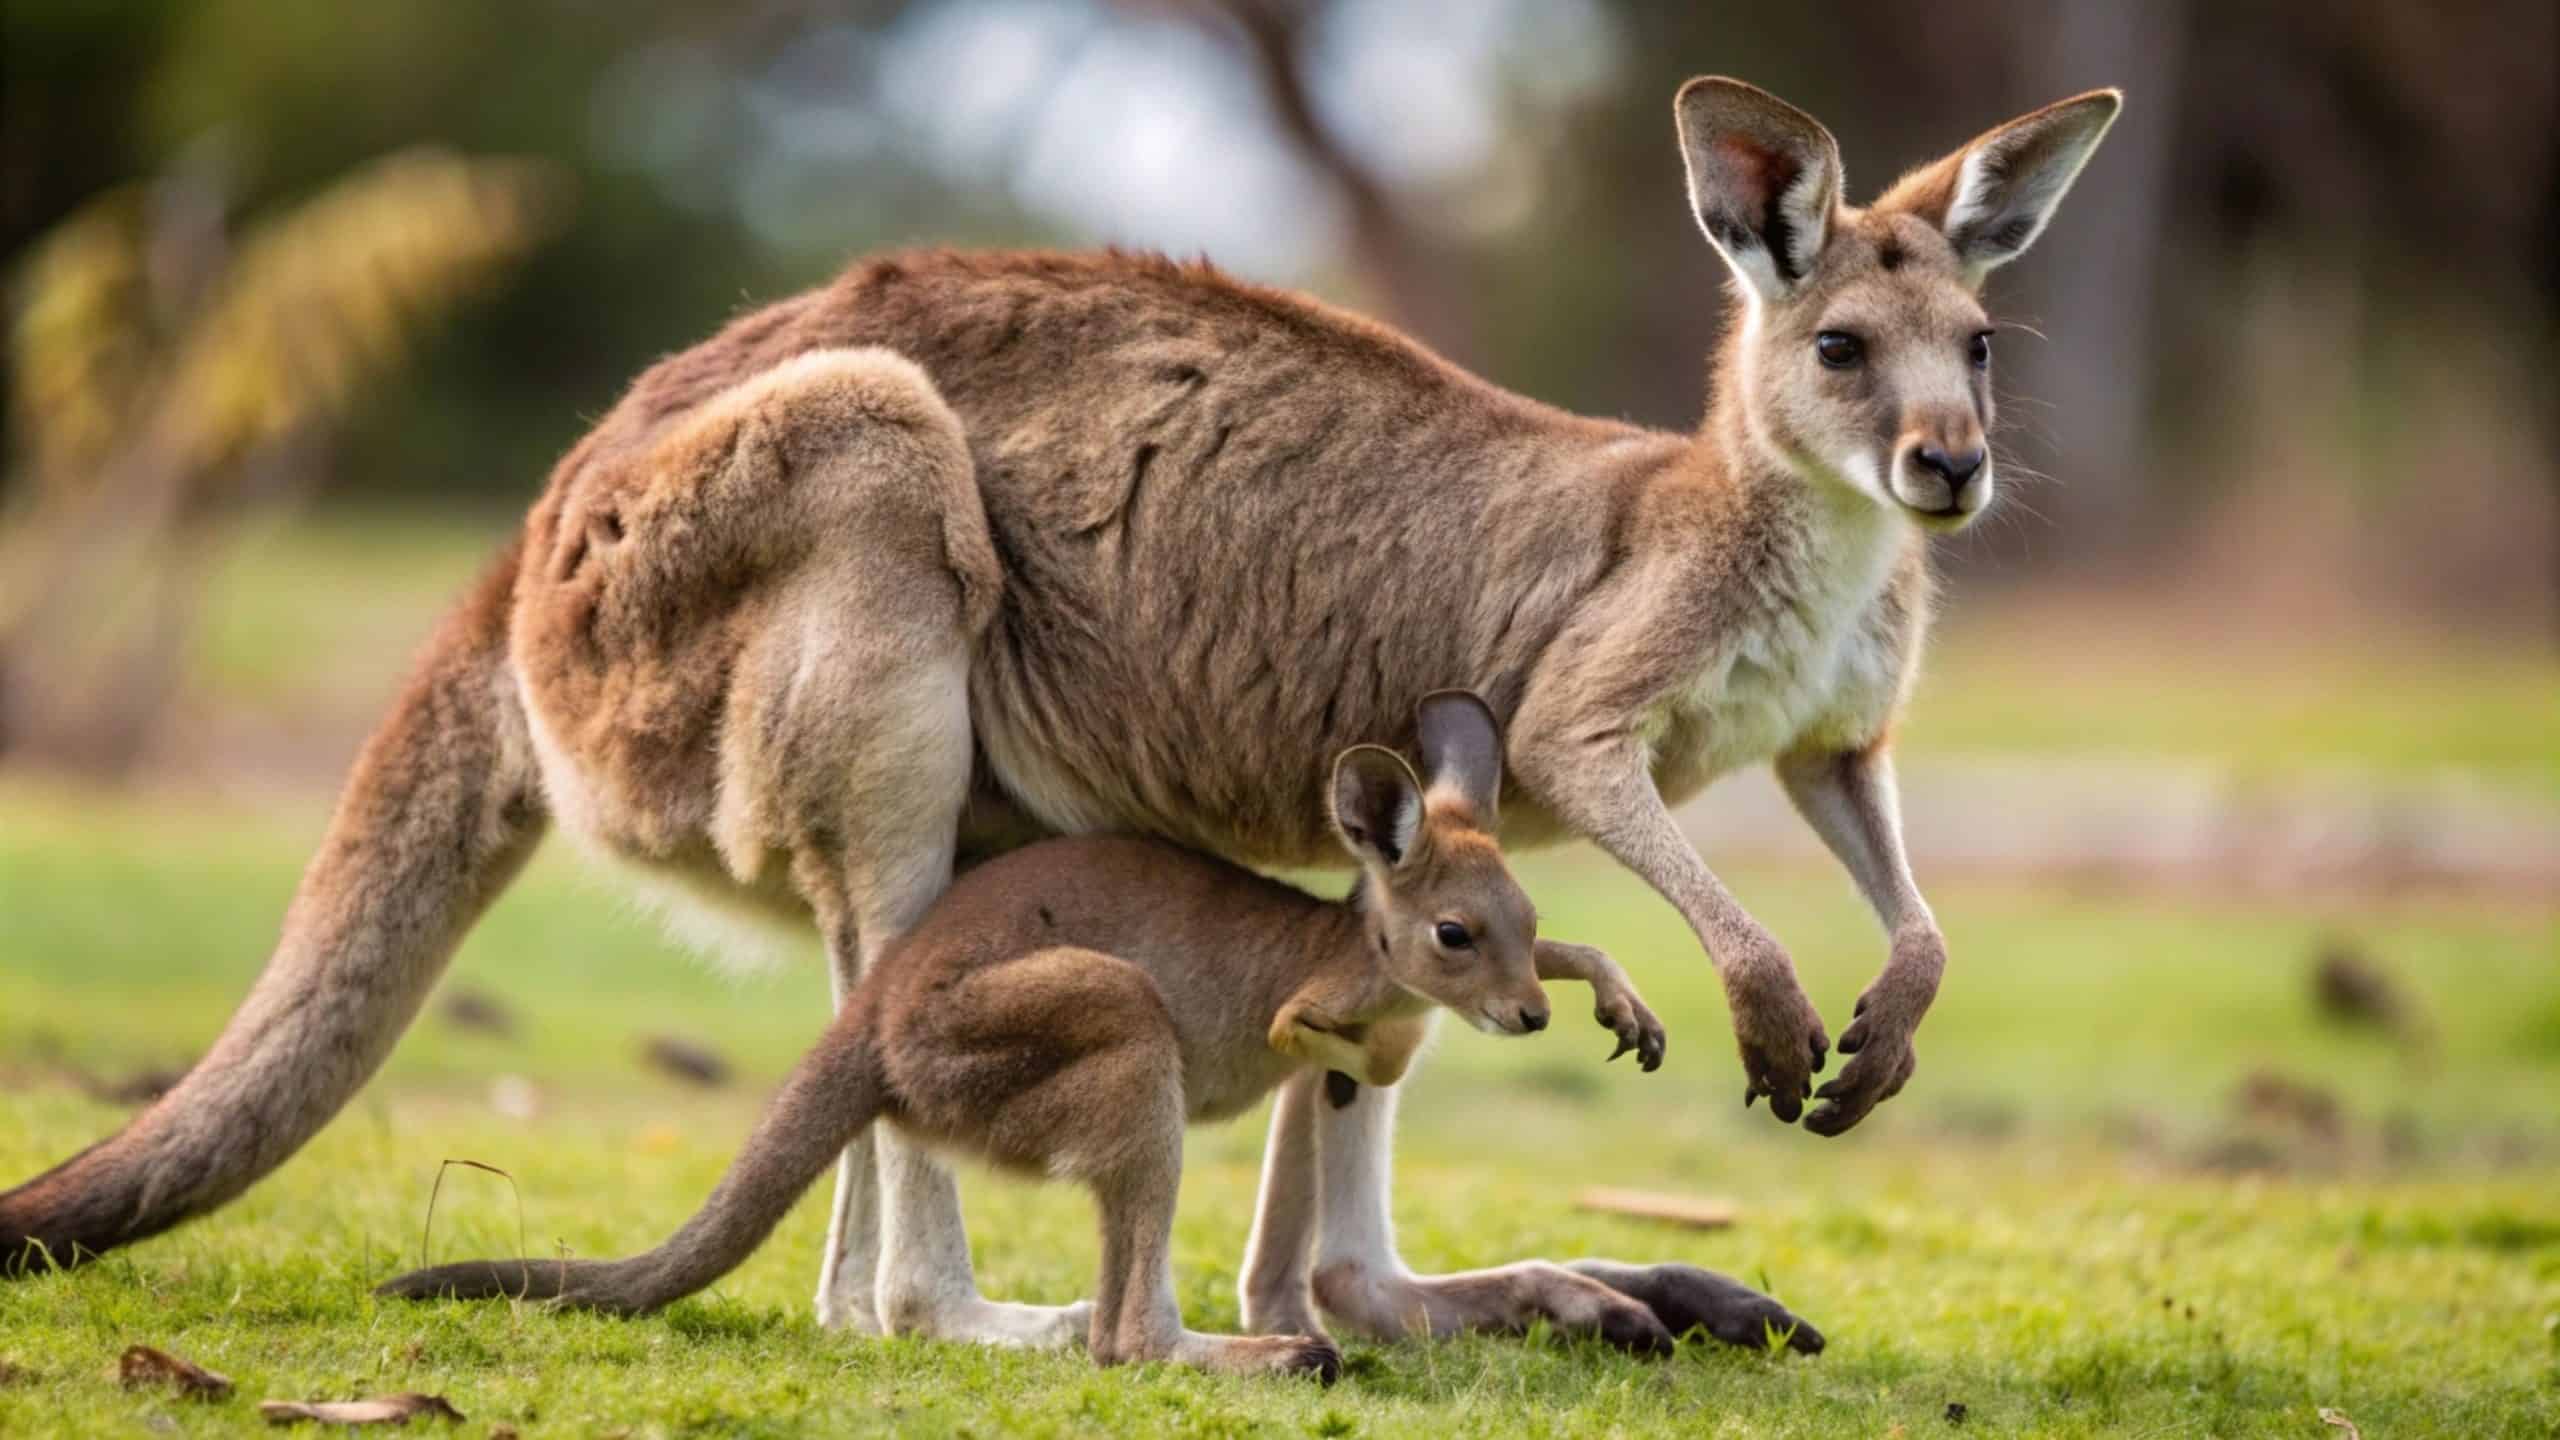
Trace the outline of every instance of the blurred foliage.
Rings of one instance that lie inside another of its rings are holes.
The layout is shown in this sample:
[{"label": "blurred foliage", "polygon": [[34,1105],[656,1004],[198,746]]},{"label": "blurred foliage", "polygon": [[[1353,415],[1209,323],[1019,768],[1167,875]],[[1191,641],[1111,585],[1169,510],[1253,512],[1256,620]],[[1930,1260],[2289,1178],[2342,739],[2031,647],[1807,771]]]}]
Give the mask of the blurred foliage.
[{"label": "blurred foliage", "polygon": [[138,186],[112,189],[62,223],[21,265],[19,305],[11,341],[15,359],[12,422],[37,483],[67,483],[101,463],[118,438],[120,423],[139,409],[151,348],[143,250],[143,194]]},{"label": "blurred foliage", "polygon": [[399,370],[423,329],[556,231],[566,209],[560,177],[538,161],[469,159],[425,148],[380,159],[230,241],[218,175],[205,158],[147,188],[116,187],[38,241],[20,272],[11,347],[13,425],[36,484],[0,541],[0,742],[96,769],[123,770],[140,756],[177,681],[201,605],[200,587],[227,529],[249,509],[282,510],[320,488],[319,443],[363,393]]},{"label": "blurred foliage", "polygon": [[470,160],[435,151],[411,151],[379,161],[248,237],[201,321],[181,342],[171,365],[172,446],[193,465],[219,465],[306,424],[344,414],[359,386],[394,369],[424,318],[444,311],[538,243],[559,219],[558,188],[544,168],[530,162]]},{"label": "blurred foliage", "polygon": [[113,189],[38,242],[24,268],[12,341],[14,425],[42,484],[51,490],[95,479],[119,447],[144,443],[196,476],[214,476],[262,446],[347,412],[361,386],[396,369],[424,325],[536,245],[561,219],[560,185],[544,166],[524,161],[469,160],[440,151],[414,150],[387,156],[249,233],[188,315],[151,291],[147,252],[154,246],[152,207],[133,186]]}]

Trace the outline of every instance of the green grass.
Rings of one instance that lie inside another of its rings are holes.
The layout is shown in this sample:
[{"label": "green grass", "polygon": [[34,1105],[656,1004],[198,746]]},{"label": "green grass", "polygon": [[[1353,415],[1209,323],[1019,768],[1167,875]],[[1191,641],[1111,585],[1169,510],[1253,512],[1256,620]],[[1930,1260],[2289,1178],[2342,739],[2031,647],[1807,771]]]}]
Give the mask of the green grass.
[{"label": "green grass", "polygon": [[[415,1260],[438,1162],[467,1156],[513,1173],[451,1172],[436,1211],[437,1257],[516,1250],[544,1252],[624,1253],[658,1239],[708,1190],[766,1090],[821,1023],[818,967],[733,982],[676,953],[553,847],[466,946],[455,976],[516,1012],[513,1040],[422,1020],[365,1096],[284,1171],[217,1216],[78,1272],[0,1287],[0,1434],[261,1433],[254,1401],[429,1390],[486,1425],[533,1434],[1930,1435],[1959,1401],[1969,1434],[2325,1436],[2314,1407],[2337,1406],[2375,1437],[2560,1434],[2560,922],[2548,911],[2409,904],[2325,908],[2063,897],[1977,885],[1935,891],[1956,955],[1910,1090],[1847,1139],[1826,1142],[1748,1112],[1715,986],[1668,909],[1589,856],[1542,856],[1522,868],[1555,933],[1606,944],[1626,959],[1673,1030],[1672,1058],[1655,1076],[1603,1065],[1597,1029],[1505,1043],[1454,1032],[1410,1085],[1396,1203],[1406,1253],[1426,1269],[1589,1253],[1697,1262],[1765,1284],[1828,1331],[1829,1353],[1808,1362],[1693,1345],[1657,1364],[1547,1337],[1351,1347],[1340,1386],[1222,1381],[1155,1367],[1100,1373],[1080,1359],[821,1335],[808,1316],[823,1197],[813,1193],[764,1252],[714,1290],[657,1318],[625,1322],[501,1307],[377,1305],[365,1287]],[[120,1114],[45,1078],[50,1054],[100,1072],[187,1059],[215,1032],[258,966],[318,817],[138,803],[15,782],[0,793],[0,1175],[19,1177],[111,1129]],[[1081,1195],[974,1176],[964,1181],[981,1278],[994,1295],[1061,1302],[1089,1291],[1096,1244]],[[1175,1273],[1192,1324],[1234,1326],[1233,1276],[1250,1214],[1258,1124],[1194,1132]],[[1882,950],[1843,882],[1826,872],[1758,871],[1730,878],[1788,942],[1835,1027]],[[2419,995],[2439,1032],[2431,1058],[2322,1024],[2307,999],[2306,955],[2328,933],[2350,934]],[[1733,1231],[1700,1235],[1574,1212],[1581,1184],[1637,1185],[1731,1196],[1745,1217]],[[2226,1097],[2258,1068],[2331,1089],[2349,1125],[2335,1145],[2233,1117]],[[115,1355],[140,1340],[231,1374],[241,1394],[210,1407],[115,1385]],[[680,1030],[730,1054],[744,1077],[727,1092],[689,1093],[634,1062],[641,1035]],[[532,1123],[501,1117],[486,1098],[498,1074],[528,1079],[545,1106]]]},{"label": "green grass", "polygon": [[2365,631],[2277,643],[2263,636],[2226,637],[2143,626],[2138,606],[2102,613],[2042,614],[2034,597],[2018,597],[2022,614],[1959,598],[1943,639],[1934,649],[1903,737],[1907,755],[2146,757],[2213,763],[2242,781],[2383,776],[2406,781],[2465,777],[2552,803],[2560,794],[2560,653],[2539,637],[2418,635]]}]

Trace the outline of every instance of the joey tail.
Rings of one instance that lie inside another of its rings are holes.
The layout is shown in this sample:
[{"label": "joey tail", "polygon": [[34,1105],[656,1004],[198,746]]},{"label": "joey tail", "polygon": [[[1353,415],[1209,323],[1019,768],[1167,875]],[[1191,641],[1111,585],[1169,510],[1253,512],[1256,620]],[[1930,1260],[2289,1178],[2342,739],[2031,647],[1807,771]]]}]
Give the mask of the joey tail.
[{"label": "joey tail", "polygon": [[870,1035],[868,997],[858,990],[829,1033],[797,1066],[702,1209],[661,1245],[636,1257],[615,1261],[520,1259],[461,1261],[416,1270],[385,1281],[373,1293],[397,1299],[536,1299],[623,1314],[646,1313],[702,1290],[733,1270],[761,1245],[802,1194],[881,1113],[889,1098]]},{"label": "joey tail", "polygon": [[0,1275],[16,1276],[79,1263],[215,1208],[271,1172],[332,1118],[376,1070],[421,1005],[464,933],[518,871],[545,828],[538,776],[507,665],[505,635],[518,558],[511,545],[438,630],[392,711],[363,748],[317,853],[303,876],[266,969],[213,1046],[178,1085],[112,1136],[0,1196]]}]

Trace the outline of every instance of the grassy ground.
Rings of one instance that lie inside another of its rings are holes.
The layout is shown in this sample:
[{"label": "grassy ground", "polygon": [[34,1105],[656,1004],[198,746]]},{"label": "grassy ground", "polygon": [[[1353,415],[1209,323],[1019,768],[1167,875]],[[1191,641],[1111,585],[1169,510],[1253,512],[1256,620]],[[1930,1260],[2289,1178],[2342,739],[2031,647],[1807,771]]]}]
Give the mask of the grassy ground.
[{"label": "grassy ground", "polygon": [[[472,938],[454,977],[515,1013],[513,1039],[425,1019],[364,1098],[282,1173],[216,1217],[76,1273],[0,1287],[1,1435],[252,1432],[255,1400],[429,1390],[472,1417],[461,1433],[588,1434],[1950,1435],[1949,1405],[1965,1406],[1965,1433],[2324,1436],[2314,1407],[2336,1406],[2374,1436],[2560,1434],[2560,928],[2551,912],[2407,905],[2310,909],[2071,898],[1967,886],[1936,893],[1957,957],[1911,1090],[1846,1140],[1823,1141],[1748,1113],[1715,988],[1668,911],[1597,861],[1560,854],[1523,867],[1555,933],[1607,944],[1627,959],[1674,1033],[1671,1060],[1652,1077],[1602,1065],[1598,1030],[1505,1043],[1454,1033],[1411,1086],[1396,1205],[1408,1256],[1429,1269],[1590,1253],[1707,1264],[1763,1283],[1828,1330],[1831,1350],[1810,1362],[1692,1346],[1657,1364],[1543,1337],[1351,1349],[1351,1374],[1332,1391],[817,1333],[806,1304],[823,1218],[814,1194],[762,1255],[710,1293],[657,1318],[626,1323],[494,1307],[377,1305],[365,1286],[415,1260],[439,1160],[468,1156],[515,1176],[452,1171],[434,1219],[437,1257],[516,1250],[622,1253],[656,1240],[705,1193],[767,1088],[817,1026],[824,992],[816,967],[735,983],[674,953],[553,852]],[[0,1176],[18,1177],[109,1130],[122,1114],[48,1078],[56,1057],[99,1074],[187,1060],[217,1028],[259,963],[318,817],[124,802],[15,782],[0,794]],[[991,1294],[1062,1302],[1088,1290],[1096,1243],[1080,1196],[975,1177],[965,1181],[980,1272]],[[1260,1136],[1252,1121],[1195,1134],[1175,1259],[1192,1322],[1228,1327]],[[1788,940],[1835,1028],[1881,947],[1835,876],[1772,871],[1732,877],[1746,900]],[[2306,954],[2330,933],[2350,935],[2422,998],[2439,1037],[2430,1057],[2322,1023],[2307,998]],[[1744,1223],[1703,1236],[1575,1213],[1570,1194],[1590,1182],[1729,1195]],[[116,1387],[115,1355],[141,1340],[234,1376],[241,1395],[214,1407]],[[693,1093],[635,1063],[640,1036],[673,1028],[730,1055],[742,1078],[724,1092]],[[2337,1100],[2342,1133],[2232,1112],[2234,1087],[2266,1069]],[[521,1076],[542,1102],[531,1122],[492,1109],[492,1077]]]}]

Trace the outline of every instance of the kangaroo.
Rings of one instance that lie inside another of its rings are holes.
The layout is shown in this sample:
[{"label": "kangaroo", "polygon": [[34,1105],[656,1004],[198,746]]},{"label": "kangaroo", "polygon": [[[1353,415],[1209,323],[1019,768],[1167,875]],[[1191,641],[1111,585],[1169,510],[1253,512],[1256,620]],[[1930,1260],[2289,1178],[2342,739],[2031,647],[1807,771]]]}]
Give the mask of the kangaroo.
[{"label": "kangaroo", "polygon": [[[1232,1118],[1297,1068],[1328,1069],[1376,1086],[1402,1076],[1421,1032],[1409,1022],[1434,1003],[1491,1032],[1542,1031],[1551,1013],[1540,980],[1576,978],[1593,986],[1597,1018],[1651,1071],[1663,1056],[1664,1030],[1605,953],[1537,938],[1535,915],[1492,838],[1501,753],[1492,714],[1470,694],[1426,697],[1418,722],[1430,789],[1395,752],[1370,745],[1344,751],[1332,770],[1330,822],[1362,873],[1349,900],[1332,903],[1197,852],[1135,837],[1087,836],[1042,841],[971,870],[857,983],[830,1031],[802,1061],[704,1208],[657,1250],[617,1262],[470,1261],[411,1271],[376,1292],[406,1298],[538,1297],[621,1313],[648,1312],[709,1285],[760,1246],[800,1194],[876,1119],[930,1146],[1091,1187],[1102,1217],[1102,1263],[1087,1345],[1100,1364],[1161,1359],[1224,1372],[1340,1374],[1340,1354],[1323,1335],[1219,1336],[1184,1329],[1167,1261],[1187,1123]],[[1634,1326],[1619,1342],[1667,1350],[1672,1338],[1643,1306],[1612,1305],[1590,1319]],[[1794,1319],[1772,1305],[1771,1323],[1793,1330]]]},{"label": "kangaroo", "polygon": [[[1318,803],[1337,753],[1374,737],[1402,742],[1424,691],[1459,684],[1482,694],[1505,730],[1504,843],[1591,841],[1680,911],[1724,981],[1750,1103],[1836,1136],[1904,1087],[1947,957],[1901,839],[1890,741],[1932,608],[1927,537],[1969,524],[1992,501],[1990,331],[1980,286],[2036,239],[2120,109],[2115,91],[2090,92],[2001,125],[1854,208],[1832,136],[1808,115],[1738,80],[1698,78],[1673,103],[1692,214],[1729,273],[1730,318],[1697,430],[1674,434],[1563,413],[1479,380],[1388,329],[1308,299],[1147,256],[921,252],[873,258],[653,366],[560,463],[516,542],[445,625],[357,766],[264,975],[202,1063],[120,1133],[0,1197],[0,1254],[72,1263],[216,1207],[283,1162],[374,1072],[466,930],[552,822],[720,933],[818,935],[841,1001],[967,864],[1047,835],[1126,829],[1251,865],[1338,860]],[[1731,1298],[1685,1267],[1537,1265],[1418,1277],[1397,1258],[1387,1210],[1395,1086],[1326,1095],[1310,1071],[1282,1083],[1243,1290],[1252,1329],[1309,1334],[1315,1308],[1368,1335],[1442,1334],[1582,1301],[1562,1280],[1608,1284],[1682,1330]],[[847,1147],[818,1292],[822,1323],[1024,1344],[1072,1343],[1078,1316],[979,1296],[950,1175],[887,1127]],[[1838,1043],[1850,1062],[1815,1092],[1831,1043],[1785,952],[1682,837],[1670,807],[1721,774],[1769,763],[1877,914],[1889,948]]]}]

